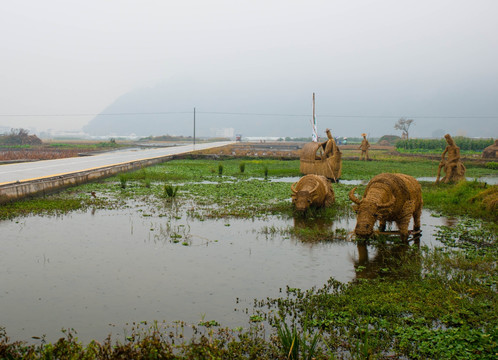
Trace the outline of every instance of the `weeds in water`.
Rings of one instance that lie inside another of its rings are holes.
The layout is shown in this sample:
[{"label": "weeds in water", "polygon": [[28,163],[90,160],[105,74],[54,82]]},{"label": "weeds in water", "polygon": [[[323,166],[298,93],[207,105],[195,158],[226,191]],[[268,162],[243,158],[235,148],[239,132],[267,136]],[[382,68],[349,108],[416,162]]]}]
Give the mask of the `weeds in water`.
[{"label": "weeds in water", "polygon": [[243,162],[242,161],[239,165],[239,167],[240,173],[244,173],[245,171],[245,163]]},{"label": "weeds in water", "polygon": [[490,227],[483,226],[482,223],[474,219],[466,218],[468,219],[462,219],[455,227],[442,226],[438,226],[438,231],[435,238],[437,239],[449,247],[464,249],[467,254],[490,255],[498,257],[498,246],[497,248],[498,237],[497,233]]},{"label": "weeds in water", "polygon": [[174,186],[167,184],[165,185],[164,186],[164,192],[163,196],[167,198],[172,198],[176,197],[179,188],[178,186]]},{"label": "weeds in water", "polygon": [[218,176],[220,176],[220,178],[223,174],[223,164],[219,163],[221,164],[218,164]]},{"label": "weeds in water", "polygon": [[122,174],[120,175],[119,176],[120,186],[123,190],[124,189],[127,187],[127,181],[128,179],[126,175]]},{"label": "weeds in water", "polygon": [[268,166],[265,165],[264,168],[264,175],[265,181],[268,177],[268,175],[269,169],[268,171]]},{"label": "weeds in water", "polygon": [[298,332],[297,327],[294,323],[291,331],[285,321],[280,321],[277,325],[277,335],[285,355],[287,359],[297,360],[301,359],[310,360],[314,358],[319,338],[319,333],[316,331],[312,336],[307,330],[305,326],[302,331]]},{"label": "weeds in water", "polygon": [[151,180],[149,178],[145,178],[144,181],[144,185],[146,188],[150,188],[151,186]]}]

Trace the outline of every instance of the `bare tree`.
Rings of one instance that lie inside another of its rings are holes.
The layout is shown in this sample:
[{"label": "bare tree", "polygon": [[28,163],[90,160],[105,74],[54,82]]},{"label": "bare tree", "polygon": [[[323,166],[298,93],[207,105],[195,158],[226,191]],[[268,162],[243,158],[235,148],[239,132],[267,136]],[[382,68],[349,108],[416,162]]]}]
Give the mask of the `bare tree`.
[{"label": "bare tree", "polygon": [[403,117],[402,117],[395,123],[394,128],[397,130],[401,130],[402,132],[402,138],[407,139],[409,138],[409,131],[408,133],[409,128],[414,121],[413,119],[407,119]]},{"label": "bare tree", "polygon": [[0,139],[0,143],[7,145],[41,145],[42,141],[35,135],[29,135],[29,131],[25,129],[20,128],[18,129],[11,129],[10,133],[2,135]]}]

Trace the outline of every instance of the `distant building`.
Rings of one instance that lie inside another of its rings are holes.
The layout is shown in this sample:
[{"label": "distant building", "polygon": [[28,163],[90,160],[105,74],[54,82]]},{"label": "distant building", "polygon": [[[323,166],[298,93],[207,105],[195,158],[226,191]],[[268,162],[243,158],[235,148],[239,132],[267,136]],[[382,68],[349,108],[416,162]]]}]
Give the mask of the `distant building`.
[{"label": "distant building", "polygon": [[211,129],[212,131],[214,130],[214,133],[215,137],[222,138],[234,138],[235,136],[235,129],[233,128],[222,128],[220,129]]}]

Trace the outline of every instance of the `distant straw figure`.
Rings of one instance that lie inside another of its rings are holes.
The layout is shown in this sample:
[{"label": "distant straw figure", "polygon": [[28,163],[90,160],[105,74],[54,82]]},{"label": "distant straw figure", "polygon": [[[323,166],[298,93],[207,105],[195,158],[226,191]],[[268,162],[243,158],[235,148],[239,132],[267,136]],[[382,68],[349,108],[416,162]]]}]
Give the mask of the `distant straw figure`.
[{"label": "distant straw figure", "polygon": [[363,138],[362,142],[359,148],[361,150],[360,159],[361,161],[362,159],[362,157],[365,161],[369,160],[368,151],[368,150],[370,147],[370,145],[367,139],[366,138],[366,134],[364,133],[362,134]]},{"label": "distant straw figure", "polygon": [[[436,182],[436,184],[440,182],[440,177],[441,169],[445,172],[445,176],[441,180],[443,183],[457,182],[465,178],[465,172],[466,170],[464,165],[460,159],[460,150],[450,135],[448,133],[444,136],[448,144],[442,154],[442,159],[439,165]],[[446,160],[445,157],[446,153],[448,156]]]},{"label": "distant straw figure", "polygon": [[334,139],[331,133],[330,129],[327,128],[325,132],[326,132],[328,139],[325,146],[324,152],[321,159],[325,159],[334,155],[338,149]]}]

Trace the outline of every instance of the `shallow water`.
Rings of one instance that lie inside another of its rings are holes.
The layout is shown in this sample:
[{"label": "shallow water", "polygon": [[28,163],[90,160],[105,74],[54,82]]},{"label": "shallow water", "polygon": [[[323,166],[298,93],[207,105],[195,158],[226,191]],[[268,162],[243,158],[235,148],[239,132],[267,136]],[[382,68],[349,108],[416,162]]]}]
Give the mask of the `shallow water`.
[{"label": "shallow water", "polygon": [[[195,324],[202,320],[216,320],[224,326],[248,326],[248,316],[241,310],[252,308],[253,300],[279,296],[286,286],[308,289],[314,286],[321,286],[331,277],[344,282],[356,278],[355,266],[358,262],[358,248],[353,242],[337,240],[310,244],[268,229],[280,229],[292,226],[307,226],[298,221],[271,216],[264,220],[247,220],[233,219],[200,221],[182,215],[174,217],[149,216],[145,204],[119,210],[91,210],[58,217],[32,216],[11,221],[0,221],[1,241],[0,270],[2,274],[0,286],[0,327],[5,327],[12,340],[29,340],[33,336],[47,335],[47,341],[56,341],[61,335],[61,328],[75,328],[79,339],[86,342],[92,339],[102,340],[110,333],[123,340],[125,323],[156,320],[169,322],[180,320]],[[423,230],[422,243],[431,246],[437,243],[433,238],[434,226],[448,223],[449,219],[432,217],[425,210],[422,218]],[[322,225],[352,230],[355,224],[354,218]],[[377,249],[369,247],[369,257],[375,257]]]}]

